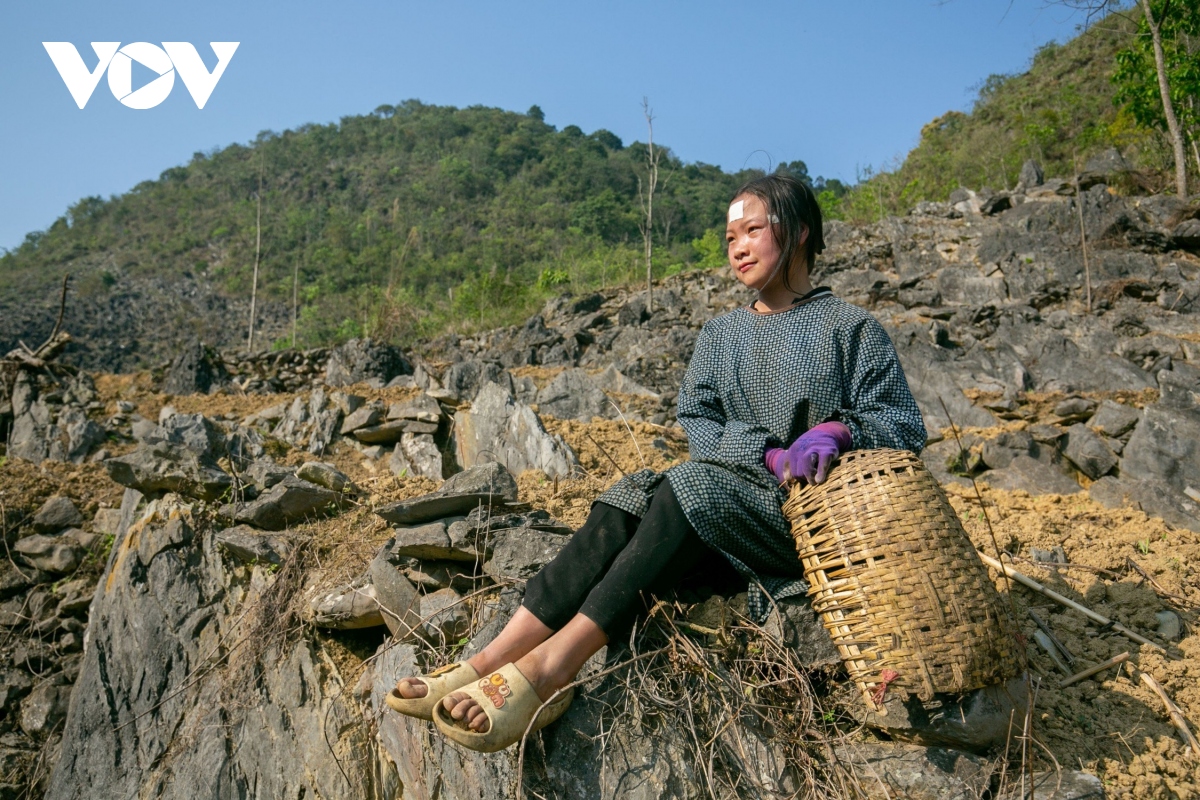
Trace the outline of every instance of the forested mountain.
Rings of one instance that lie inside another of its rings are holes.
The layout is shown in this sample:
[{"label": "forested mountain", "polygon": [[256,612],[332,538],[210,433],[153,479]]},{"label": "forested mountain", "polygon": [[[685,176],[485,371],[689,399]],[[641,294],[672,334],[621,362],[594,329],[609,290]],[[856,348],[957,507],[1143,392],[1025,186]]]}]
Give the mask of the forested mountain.
[{"label": "forested mountain", "polygon": [[[485,107],[458,109],[408,101],[328,125],[310,125],[280,133],[264,132],[251,145],[233,145],[192,159],[116,198],[83,198],[45,232],[30,234],[20,247],[0,258],[0,291],[15,316],[32,300],[54,303],[62,273],[73,274],[75,298],[95,302],[150,280],[167,293],[172,278],[208,286],[239,310],[250,296],[261,188],[261,255],[259,295],[270,337],[290,342],[289,311],[295,290],[301,344],[314,344],[366,333],[393,339],[438,330],[452,322],[460,328],[501,324],[522,317],[550,293],[620,282],[645,275],[639,194],[647,173],[647,145],[624,143],[606,129],[587,134],[573,124],[560,131],[545,123],[537,106],[524,115]],[[704,233],[720,223],[731,190],[752,173],[731,175],[711,165],[684,163],[662,147],[653,219],[656,275],[722,258],[719,240]],[[246,320],[223,320],[229,345],[245,334]],[[0,345],[31,334],[4,325]],[[804,174],[804,164],[783,165]]]}]

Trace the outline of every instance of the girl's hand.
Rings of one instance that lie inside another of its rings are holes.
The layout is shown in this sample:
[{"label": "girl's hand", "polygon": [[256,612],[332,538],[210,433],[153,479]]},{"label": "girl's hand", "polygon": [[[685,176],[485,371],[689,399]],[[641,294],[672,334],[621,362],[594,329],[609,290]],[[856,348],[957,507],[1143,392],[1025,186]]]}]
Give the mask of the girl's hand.
[{"label": "girl's hand", "polygon": [[767,450],[764,459],[766,467],[783,483],[795,478],[805,484],[819,484],[825,481],[832,462],[852,446],[851,431],[841,422],[831,421],[817,425],[802,435],[787,449],[775,448]]}]

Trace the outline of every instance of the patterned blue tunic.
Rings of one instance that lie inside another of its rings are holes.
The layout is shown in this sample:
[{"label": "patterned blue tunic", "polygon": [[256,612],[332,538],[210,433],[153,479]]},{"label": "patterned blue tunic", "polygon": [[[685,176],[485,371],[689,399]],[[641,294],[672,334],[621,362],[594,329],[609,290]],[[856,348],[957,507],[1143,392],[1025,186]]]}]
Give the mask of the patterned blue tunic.
[{"label": "patterned blue tunic", "polygon": [[659,474],[647,469],[623,478],[597,500],[643,517],[660,480],[667,477],[690,523],[705,542],[725,556],[750,583],[750,613],[761,622],[771,608],[763,591],[778,599],[804,592],[807,588],[791,534],[781,510],[787,494],[763,463],[766,448],[786,446],[813,425],[833,419],[848,425],[856,449],[885,447],[921,451],[927,434],[889,336],[870,314],[820,289],[785,311],[767,314],[743,307],[708,321],[701,330],[678,397],[678,420],[688,435],[690,459]]}]

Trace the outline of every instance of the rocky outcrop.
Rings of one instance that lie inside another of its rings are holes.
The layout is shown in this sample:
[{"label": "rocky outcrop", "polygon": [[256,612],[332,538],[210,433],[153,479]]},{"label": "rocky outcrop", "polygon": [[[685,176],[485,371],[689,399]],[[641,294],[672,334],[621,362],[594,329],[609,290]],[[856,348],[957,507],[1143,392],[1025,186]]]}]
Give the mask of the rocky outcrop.
[{"label": "rocky outcrop", "polygon": [[[128,490],[122,508],[122,525],[104,577],[93,596],[89,640],[66,717],[62,748],[46,797],[55,798],[158,796],[192,798],[199,787],[214,797],[262,796],[370,797],[376,782],[373,770],[343,769],[339,764],[372,759],[371,740],[334,668],[310,641],[282,638],[273,644],[245,640],[250,631],[238,615],[262,600],[263,582],[254,570],[231,570],[223,563],[211,531],[197,528],[187,505],[165,497],[142,508],[140,492]],[[239,675],[235,668],[241,656],[261,666]],[[262,646],[266,650],[247,657],[246,650]]]}]

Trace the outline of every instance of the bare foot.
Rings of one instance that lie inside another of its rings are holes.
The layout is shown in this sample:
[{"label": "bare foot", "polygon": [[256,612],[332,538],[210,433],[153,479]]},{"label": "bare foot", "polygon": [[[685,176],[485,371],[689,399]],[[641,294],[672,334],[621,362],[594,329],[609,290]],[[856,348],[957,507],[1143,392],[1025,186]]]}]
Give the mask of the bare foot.
[{"label": "bare foot", "polygon": [[396,685],[396,691],[402,698],[409,699],[417,699],[423,697],[427,694],[428,690],[427,686],[418,677],[408,677],[400,680]]},{"label": "bare foot", "polygon": [[485,734],[490,728],[490,722],[481,706],[464,692],[455,692],[446,696],[441,702],[443,707],[458,724],[465,729]]}]

